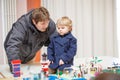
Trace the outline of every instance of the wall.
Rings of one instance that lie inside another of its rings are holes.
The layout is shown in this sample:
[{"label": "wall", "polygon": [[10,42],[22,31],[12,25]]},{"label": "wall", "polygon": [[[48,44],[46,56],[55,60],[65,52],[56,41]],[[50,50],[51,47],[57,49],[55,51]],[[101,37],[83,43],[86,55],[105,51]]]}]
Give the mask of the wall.
[{"label": "wall", "polygon": [[35,8],[39,8],[41,5],[41,0],[27,0],[27,11],[28,11]]},{"label": "wall", "polygon": [[117,4],[116,8],[117,14],[117,34],[118,40],[117,38],[118,42],[118,47],[119,57],[120,59],[120,0],[117,0]]},{"label": "wall", "polygon": [[5,51],[4,53],[3,43],[6,37],[6,36],[11,28],[13,23],[20,17],[24,14],[28,12],[26,11],[28,11],[33,8],[35,8],[39,6],[40,8],[40,0],[35,0],[37,1],[31,0],[0,0],[0,25],[2,29],[0,29],[1,34],[0,35],[1,39],[0,40],[0,61],[3,61],[1,62],[0,63],[0,64],[7,63],[6,56]]},{"label": "wall", "polygon": [[3,47],[3,38],[2,40],[3,34],[3,30],[2,32],[3,28],[2,25],[3,27],[2,22],[3,22],[2,17],[2,0],[0,0],[0,29],[1,27],[0,32],[1,32],[0,35],[0,64],[3,64],[4,62],[4,58],[3,54],[4,56]]},{"label": "wall", "polygon": [[16,15],[17,13],[17,18],[19,18],[19,17],[27,12],[27,0],[17,0],[16,4],[17,2],[17,12]]},{"label": "wall", "polygon": [[46,0],[42,0],[42,5],[46,7],[49,11],[51,15],[51,18],[56,22],[57,19],[62,16],[68,16],[72,19],[73,23],[73,35],[75,35],[78,41],[78,48],[76,57],[82,57],[99,56],[113,56],[118,57],[117,46],[116,40],[117,42],[116,35],[116,12],[115,5],[116,7],[115,1],[117,0]]},{"label": "wall", "polygon": [[26,5],[26,0],[21,1],[23,0],[8,0],[10,1],[4,0],[0,0],[0,27],[1,25],[0,33],[1,31],[0,38],[0,64],[4,64],[7,63],[6,56],[5,52],[3,46],[4,48],[3,44],[7,34],[10,29],[11,29],[13,22],[15,22],[17,19],[18,18],[23,14],[26,13],[27,10]]}]

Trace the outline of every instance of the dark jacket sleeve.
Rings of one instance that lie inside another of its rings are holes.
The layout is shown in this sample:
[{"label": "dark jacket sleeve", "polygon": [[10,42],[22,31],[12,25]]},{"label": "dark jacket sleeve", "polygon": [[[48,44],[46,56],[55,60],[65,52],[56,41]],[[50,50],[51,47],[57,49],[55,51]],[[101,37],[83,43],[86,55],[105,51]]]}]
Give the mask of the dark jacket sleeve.
[{"label": "dark jacket sleeve", "polygon": [[55,37],[57,33],[56,29],[56,25],[54,21],[52,20],[50,20],[49,27],[49,33],[50,39],[54,37],[54,35]]},{"label": "dark jacket sleeve", "polygon": [[49,31],[48,32],[49,38],[45,43],[44,45],[47,46],[49,45],[51,38],[54,38],[52,37],[56,36],[57,33],[56,28],[56,24],[55,23],[51,18],[50,21],[48,28]]},{"label": "dark jacket sleeve", "polygon": [[25,35],[25,31],[20,23],[16,22],[18,23],[14,23],[12,27],[12,28],[8,34],[4,43],[4,47],[7,55],[9,66],[10,64],[10,68],[12,68],[11,63],[12,60],[16,59],[20,59],[20,55],[19,57],[20,53],[20,47],[23,47],[21,45],[24,39]]}]

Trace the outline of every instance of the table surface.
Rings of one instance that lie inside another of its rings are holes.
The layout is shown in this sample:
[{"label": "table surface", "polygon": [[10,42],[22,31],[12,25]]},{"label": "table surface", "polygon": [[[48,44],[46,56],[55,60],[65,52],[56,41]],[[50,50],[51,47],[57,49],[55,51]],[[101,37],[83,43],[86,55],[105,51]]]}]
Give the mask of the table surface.
[{"label": "table surface", "polygon": [[[35,74],[33,73],[38,73],[42,70],[41,69],[40,63],[32,63],[30,64],[21,64],[21,71],[22,75],[26,75],[25,76],[29,74],[33,74],[31,73]],[[9,65],[7,64],[3,64],[5,65],[0,65],[0,73],[1,73],[7,78],[2,78],[4,77],[0,75],[0,80],[14,80],[13,77],[13,73],[12,75],[9,69]],[[21,79],[16,79],[19,80]]]},{"label": "table surface", "polygon": [[[27,75],[33,73],[38,73],[42,70],[41,69],[40,63],[32,63],[30,64],[21,64],[21,73],[22,71],[23,75]],[[98,59],[104,60],[99,63],[100,64],[101,64],[103,68],[104,69],[106,69],[109,65],[109,67],[112,66],[113,66],[113,62],[119,63],[120,65],[120,59],[119,58],[109,57],[99,57]],[[2,76],[0,76],[0,80],[10,80],[14,80],[14,79],[10,77],[13,77],[13,73],[12,75],[10,71],[9,72],[9,68],[8,64],[3,64],[5,65],[1,64],[0,65],[0,72],[6,77],[5,79],[3,79]],[[90,59],[88,58],[77,58],[79,59],[75,59],[75,65],[77,66],[81,63],[85,63],[86,59]],[[90,76],[91,78],[91,75]],[[6,78],[7,78],[9,78],[7,79]]]},{"label": "table surface", "polygon": [[[40,73],[41,69],[41,67],[40,63],[34,63],[30,64],[21,64],[21,72],[23,73],[20,78],[15,79],[18,80],[22,80],[22,78],[30,75],[31,74],[33,74]],[[12,75],[9,69],[9,65],[7,64],[4,65],[0,65],[0,71],[5,77],[6,78],[2,78],[0,75],[0,80],[15,80],[14,76],[13,78],[13,73]]]}]

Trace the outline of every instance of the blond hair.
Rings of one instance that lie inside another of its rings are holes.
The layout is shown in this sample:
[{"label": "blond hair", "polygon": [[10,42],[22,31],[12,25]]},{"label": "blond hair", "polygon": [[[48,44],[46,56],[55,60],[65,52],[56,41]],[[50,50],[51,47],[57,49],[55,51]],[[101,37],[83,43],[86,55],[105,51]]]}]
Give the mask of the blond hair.
[{"label": "blond hair", "polygon": [[65,26],[69,27],[70,31],[72,31],[72,20],[66,16],[63,17],[62,16],[59,20],[58,18],[56,25],[59,26]]}]

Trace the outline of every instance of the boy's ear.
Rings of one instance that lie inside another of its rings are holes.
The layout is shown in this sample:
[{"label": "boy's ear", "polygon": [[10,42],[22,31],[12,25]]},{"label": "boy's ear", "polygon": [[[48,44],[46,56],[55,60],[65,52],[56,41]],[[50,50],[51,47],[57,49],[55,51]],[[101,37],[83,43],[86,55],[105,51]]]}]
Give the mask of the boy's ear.
[{"label": "boy's ear", "polygon": [[35,25],[36,23],[34,19],[32,19],[33,24]]}]

